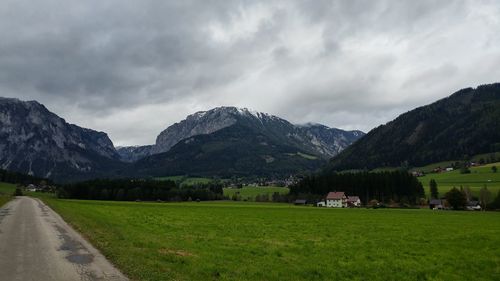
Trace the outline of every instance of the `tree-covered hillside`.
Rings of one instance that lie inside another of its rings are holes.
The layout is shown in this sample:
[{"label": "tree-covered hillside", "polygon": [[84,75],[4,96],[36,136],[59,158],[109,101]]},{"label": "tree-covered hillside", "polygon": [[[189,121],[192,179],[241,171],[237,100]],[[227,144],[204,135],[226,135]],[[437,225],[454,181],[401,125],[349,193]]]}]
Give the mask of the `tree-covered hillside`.
[{"label": "tree-covered hillside", "polygon": [[476,88],[469,88],[461,90],[446,98],[403,114],[394,120],[373,130],[331,160],[328,170],[370,169],[381,167],[422,166],[430,163],[453,159],[463,159],[478,154],[500,151],[500,83],[488,85],[483,85]]}]

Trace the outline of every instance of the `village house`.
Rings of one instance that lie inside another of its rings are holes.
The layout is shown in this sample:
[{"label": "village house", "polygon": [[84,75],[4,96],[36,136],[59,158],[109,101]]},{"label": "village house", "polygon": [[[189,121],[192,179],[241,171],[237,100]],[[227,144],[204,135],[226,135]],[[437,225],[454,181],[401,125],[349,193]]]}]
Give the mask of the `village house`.
[{"label": "village house", "polygon": [[322,200],[316,203],[317,208],[318,207],[340,208],[353,207],[360,207],[361,205],[361,201],[359,197],[360,196],[346,196],[344,192],[329,192],[324,200]]},{"label": "village house", "polygon": [[347,206],[350,207],[360,207],[361,205],[361,201],[359,197],[360,196],[348,196],[347,199]]},{"label": "village house", "polygon": [[326,197],[326,207],[340,208],[344,208],[347,207],[347,197],[344,192],[329,192],[327,196]]},{"label": "village house", "polygon": [[437,210],[444,209],[444,205],[442,201],[443,200],[437,199],[431,199],[429,202],[429,208],[433,210]]},{"label": "village house", "polygon": [[34,184],[29,184],[26,188],[27,191],[34,192],[38,191],[38,190],[37,186],[33,185]]},{"label": "village house", "polygon": [[480,211],[482,208],[479,201],[468,201],[466,206],[466,210],[476,211]]}]

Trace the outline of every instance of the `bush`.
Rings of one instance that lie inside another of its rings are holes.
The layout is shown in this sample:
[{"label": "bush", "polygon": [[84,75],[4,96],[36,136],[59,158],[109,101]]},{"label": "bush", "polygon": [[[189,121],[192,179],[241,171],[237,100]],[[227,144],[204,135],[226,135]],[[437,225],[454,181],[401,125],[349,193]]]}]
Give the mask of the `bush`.
[{"label": "bush", "polygon": [[23,193],[21,189],[20,188],[16,188],[14,194],[12,195],[17,196],[23,196]]}]

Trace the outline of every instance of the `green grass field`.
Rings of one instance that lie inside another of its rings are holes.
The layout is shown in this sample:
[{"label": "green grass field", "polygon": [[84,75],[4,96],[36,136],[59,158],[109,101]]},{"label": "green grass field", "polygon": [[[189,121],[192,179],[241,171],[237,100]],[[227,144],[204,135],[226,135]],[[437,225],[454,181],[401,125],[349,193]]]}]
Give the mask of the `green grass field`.
[{"label": "green grass field", "polygon": [[500,213],[486,212],[462,212],[419,210],[355,209],[328,209],[309,207],[296,207],[286,204],[238,202],[164,203],[106,202],[51,199],[45,196],[45,201],[85,236],[133,280],[399,280],[500,280]]},{"label": "green grass field", "polygon": [[423,177],[418,178],[422,183],[427,194],[429,194],[429,183],[431,179],[435,179],[438,185],[439,194],[443,195],[448,191],[455,186],[458,188],[461,186],[465,187],[468,186],[474,194],[478,195],[481,188],[486,185],[493,195],[495,197],[500,190],[500,171],[494,174],[491,168],[494,164],[500,170],[500,163],[496,163],[478,167],[471,167],[471,174],[460,174],[459,170],[448,172],[429,174]]},{"label": "green grass field", "polygon": [[6,203],[11,200],[12,197],[16,187],[16,185],[7,183],[0,182],[0,207],[4,205]]},{"label": "green grass field", "polygon": [[288,194],[289,189],[285,187],[280,187],[271,186],[267,187],[244,187],[239,189],[233,188],[224,188],[224,195],[230,198],[236,193],[240,195],[242,200],[254,201],[257,195],[261,195],[266,194],[271,198],[273,193],[277,192],[281,194]]}]

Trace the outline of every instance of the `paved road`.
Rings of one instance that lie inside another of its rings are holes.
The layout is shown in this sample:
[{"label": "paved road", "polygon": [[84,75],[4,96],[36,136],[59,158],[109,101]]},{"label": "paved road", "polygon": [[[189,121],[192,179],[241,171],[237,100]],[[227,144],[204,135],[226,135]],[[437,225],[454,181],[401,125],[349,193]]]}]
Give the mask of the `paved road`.
[{"label": "paved road", "polygon": [[62,281],[83,280],[87,281],[100,280],[129,280],[115,268],[91,245],[62,220],[60,216],[53,211],[39,200],[27,197],[18,197],[0,209],[0,280],[11,281],[21,280],[26,281]]}]

